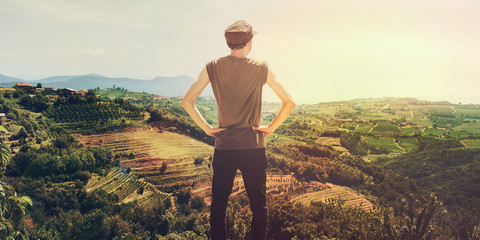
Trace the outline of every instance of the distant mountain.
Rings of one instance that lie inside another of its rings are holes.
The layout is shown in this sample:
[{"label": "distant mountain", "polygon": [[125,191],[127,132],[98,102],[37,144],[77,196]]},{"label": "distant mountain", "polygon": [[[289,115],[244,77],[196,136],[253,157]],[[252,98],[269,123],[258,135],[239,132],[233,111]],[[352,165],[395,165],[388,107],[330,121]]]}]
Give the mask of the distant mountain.
[{"label": "distant mountain", "polygon": [[13,82],[26,82],[26,81],[19,78],[11,77],[4,75],[0,74],[0,83]]},{"label": "distant mountain", "polygon": [[67,81],[74,78],[81,76],[82,75],[74,75],[70,76],[54,76],[45,78],[38,80],[36,81],[42,83],[62,82]]},{"label": "distant mountain", "polygon": [[[13,78],[5,76],[4,81],[0,81],[0,86],[9,87],[21,82],[35,85],[39,83],[57,88],[70,88],[78,90],[83,89],[93,89],[98,87],[102,89],[107,88],[111,88],[114,86],[124,88],[130,91],[141,92],[145,92],[169,97],[176,96],[183,96],[195,79],[182,75],[174,77],[157,77],[151,80],[144,80],[129,78],[111,78],[96,74],[88,74],[86,75],[60,76],[55,76],[33,81],[27,81],[17,78]],[[210,87],[207,87],[203,95],[209,95],[213,96],[213,92]]]}]

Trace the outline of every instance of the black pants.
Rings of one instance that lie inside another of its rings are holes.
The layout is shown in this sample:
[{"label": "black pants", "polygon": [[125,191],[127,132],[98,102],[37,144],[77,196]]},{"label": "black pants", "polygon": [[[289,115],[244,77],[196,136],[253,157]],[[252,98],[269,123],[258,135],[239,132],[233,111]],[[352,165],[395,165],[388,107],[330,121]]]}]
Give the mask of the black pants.
[{"label": "black pants", "polygon": [[253,215],[251,226],[251,240],[266,239],[267,212],[266,203],[266,164],[265,148],[259,149],[233,150],[221,150],[215,149],[213,163],[213,168],[214,172],[212,184],[212,199],[210,220],[211,228],[210,233],[213,240],[226,240],[225,227],[225,218],[228,199],[231,193],[233,184],[237,169],[241,171]]}]

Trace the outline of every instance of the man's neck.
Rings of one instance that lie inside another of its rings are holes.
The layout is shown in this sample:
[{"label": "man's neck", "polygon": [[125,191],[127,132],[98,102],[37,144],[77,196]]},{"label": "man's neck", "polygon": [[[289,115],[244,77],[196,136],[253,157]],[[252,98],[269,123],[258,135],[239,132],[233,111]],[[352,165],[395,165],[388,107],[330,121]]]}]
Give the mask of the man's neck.
[{"label": "man's neck", "polygon": [[243,58],[247,58],[248,52],[243,49],[239,50],[231,50],[231,54],[230,55],[234,57]]}]

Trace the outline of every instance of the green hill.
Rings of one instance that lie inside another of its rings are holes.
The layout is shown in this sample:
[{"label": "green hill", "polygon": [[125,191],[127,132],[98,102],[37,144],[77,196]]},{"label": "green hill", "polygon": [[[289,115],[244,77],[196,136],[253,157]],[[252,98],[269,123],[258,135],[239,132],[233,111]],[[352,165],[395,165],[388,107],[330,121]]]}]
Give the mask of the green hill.
[{"label": "green hill", "polygon": [[[440,102],[430,102],[413,99],[364,99],[299,106],[285,124],[267,139],[269,211],[269,237],[276,239],[307,239],[324,238],[357,239],[360,235],[367,239],[391,239],[415,235],[414,231],[418,226],[433,238],[469,239],[478,223],[479,181],[477,176],[479,156],[476,120],[480,112],[480,106],[463,106]],[[205,135],[184,112],[180,105],[181,98],[156,98],[152,95],[124,90],[114,99],[97,98],[92,91],[85,96],[68,94],[60,91],[35,93],[31,96],[21,91],[2,92],[1,108],[7,114],[3,126],[10,132],[3,139],[15,151],[5,173],[10,183],[20,194],[30,196],[34,206],[26,209],[22,232],[33,239],[103,239],[124,238],[161,239],[169,237],[180,239],[206,239],[208,232],[208,194],[211,175],[212,138]],[[247,197],[241,186],[241,178],[237,177],[232,199],[227,211],[228,234],[244,239],[248,233],[250,217]],[[215,100],[201,97],[197,103],[200,110],[214,124]],[[265,103],[261,121],[269,122],[281,105]],[[435,193],[441,204],[429,193]],[[328,191],[321,186],[334,186]],[[139,99],[123,99],[132,95]],[[329,200],[329,195],[338,198]]]}]

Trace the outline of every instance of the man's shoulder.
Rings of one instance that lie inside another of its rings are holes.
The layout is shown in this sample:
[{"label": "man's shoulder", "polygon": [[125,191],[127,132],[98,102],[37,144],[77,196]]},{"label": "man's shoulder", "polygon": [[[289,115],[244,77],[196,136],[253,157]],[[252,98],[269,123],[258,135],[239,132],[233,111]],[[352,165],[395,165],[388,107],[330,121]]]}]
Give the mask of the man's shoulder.
[{"label": "man's shoulder", "polygon": [[249,61],[248,62],[252,64],[260,66],[264,66],[269,65],[266,63],[268,62],[264,60],[252,59],[254,58],[249,58]]},{"label": "man's shoulder", "polygon": [[243,60],[239,61],[234,57],[228,55],[210,61],[206,64],[208,65],[212,65],[225,63],[234,62],[245,62],[243,63],[259,66],[268,66],[268,65],[267,61],[263,60],[260,60],[252,58],[246,58]]},{"label": "man's shoulder", "polygon": [[220,57],[216,59],[211,60],[208,62],[206,63],[209,64],[213,64],[220,63],[226,61],[228,56],[222,56],[224,57]]}]

